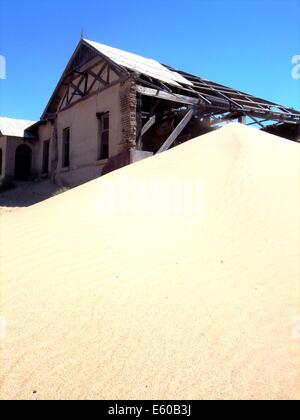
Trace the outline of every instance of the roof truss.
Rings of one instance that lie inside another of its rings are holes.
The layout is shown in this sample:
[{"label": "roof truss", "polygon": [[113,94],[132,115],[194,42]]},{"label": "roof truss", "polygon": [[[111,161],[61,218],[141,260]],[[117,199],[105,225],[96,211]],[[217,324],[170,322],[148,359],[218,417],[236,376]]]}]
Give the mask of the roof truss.
[{"label": "roof truss", "polygon": [[[241,118],[262,127],[271,122],[279,123],[300,124],[300,112],[283,106],[207,80],[185,72],[177,70],[169,66],[163,65],[169,70],[183,77],[189,84],[179,84],[175,86],[125,67],[116,63],[110,58],[106,56],[84,40],[81,40],[59,82],[47,106],[42,118],[52,117],[62,106],[62,99],[67,106],[83,97],[89,95],[97,82],[101,88],[107,87],[111,81],[109,76],[112,71],[120,78],[135,76],[138,94],[154,97],[158,99],[173,102],[187,106],[193,107],[194,114],[215,116],[219,114],[220,119],[229,119],[237,115]],[[90,63],[100,58],[104,61],[103,67],[97,71],[90,67]],[[79,79],[74,80],[74,74],[80,75]],[[106,69],[106,76],[102,75]]]},{"label": "roof truss", "polygon": [[[218,112],[222,113],[229,112],[234,114],[238,113],[242,116],[251,118],[252,122],[263,120],[265,123],[270,121],[300,124],[300,112],[283,106],[245,93],[189,74],[184,72],[172,69],[193,83],[193,87],[187,86],[182,86],[181,90],[168,85],[168,90],[160,84],[145,77],[139,77],[137,91],[143,95],[151,96],[184,104],[192,105],[197,108],[199,113],[210,111],[212,114]],[[167,67],[172,70],[169,66]]]}]

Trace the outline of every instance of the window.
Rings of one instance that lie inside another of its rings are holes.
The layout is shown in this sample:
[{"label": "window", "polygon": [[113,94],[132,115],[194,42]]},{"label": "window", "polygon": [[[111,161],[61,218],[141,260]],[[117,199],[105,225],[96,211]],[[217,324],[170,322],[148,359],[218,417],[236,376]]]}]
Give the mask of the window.
[{"label": "window", "polygon": [[98,158],[99,160],[103,160],[108,159],[109,155],[109,113],[107,112],[108,113],[97,114],[99,121],[99,141]]},{"label": "window", "polygon": [[70,161],[70,128],[65,128],[63,131],[63,144],[62,163],[62,167],[65,168],[69,167]]},{"label": "window", "polygon": [[48,140],[43,143],[43,165],[42,170],[43,174],[48,174],[49,172],[49,156],[50,144],[50,140]]}]

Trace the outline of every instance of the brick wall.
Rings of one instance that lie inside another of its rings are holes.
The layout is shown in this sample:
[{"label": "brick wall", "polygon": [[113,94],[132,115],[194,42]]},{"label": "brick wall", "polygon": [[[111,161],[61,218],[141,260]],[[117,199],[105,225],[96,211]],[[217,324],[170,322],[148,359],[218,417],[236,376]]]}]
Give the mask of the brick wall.
[{"label": "brick wall", "polygon": [[121,83],[120,90],[120,102],[121,124],[121,131],[122,135],[121,144],[124,144],[126,150],[133,148],[136,144],[136,84],[134,78],[130,78],[125,81]]}]

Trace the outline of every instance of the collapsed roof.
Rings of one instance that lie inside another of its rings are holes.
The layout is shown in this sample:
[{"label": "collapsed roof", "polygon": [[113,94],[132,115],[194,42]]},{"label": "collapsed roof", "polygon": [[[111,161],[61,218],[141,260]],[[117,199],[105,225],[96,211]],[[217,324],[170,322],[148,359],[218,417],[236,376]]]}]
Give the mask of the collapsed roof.
[{"label": "collapsed roof", "polygon": [[177,87],[181,87],[183,85],[193,86],[193,83],[189,81],[177,72],[171,70],[164,66],[154,59],[145,58],[141,56],[104,45],[93,41],[85,40],[86,43],[91,46],[111,60],[116,64],[132,71],[136,73],[140,73],[153,78]]},{"label": "collapsed roof", "polygon": [[173,68],[162,64],[157,61],[101,44],[90,40],[82,39],[74,53],[57,87],[46,108],[42,118],[49,118],[57,112],[57,105],[60,100],[59,90],[66,77],[97,56],[105,59],[122,75],[133,75],[137,82],[137,92],[145,96],[149,96],[184,104],[198,109],[202,115],[206,114],[212,116],[222,115],[221,122],[224,118],[229,120],[238,117],[249,117],[252,124],[257,124],[264,128],[264,123],[267,122],[300,124],[300,112],[284,106],[243,92]]}]

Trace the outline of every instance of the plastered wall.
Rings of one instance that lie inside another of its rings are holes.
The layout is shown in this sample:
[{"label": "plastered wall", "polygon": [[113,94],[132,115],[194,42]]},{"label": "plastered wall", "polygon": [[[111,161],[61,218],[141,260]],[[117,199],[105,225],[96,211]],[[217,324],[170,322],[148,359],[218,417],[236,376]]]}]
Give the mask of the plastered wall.
[{"label": "plastered wall", "polygon": [[[58,184],[68,186],[75,186],[101,176],[103,168],[106,164],[108,160],[98,161],[99,141],[99,121],[97,117],[97,113],[102,113],[109,112],[110,118],[109,141],[109,157],[113,157],[132,145],[129,141],[135,134],[131,113],[135,113],[135,106],[129,100],[127,104],[124,101],[123,91],[130,91],[132,82],[128,81],[129,85],[118,83],[110,87],[87,99],[82,101],[67,109],[60,111],[55,122],[57,133],[57,146],[53,140],[52,149],[52,157],[57,154],[57,166],[55,170],[54,179]],[[70,164],[68,168],[62,168],[63,144],[63,129],[70,127]],[[40,136],[40,140],[45,140],[50,136],[44,133]],[[42,155],[40,151],[40,159],[42,162]]]},{"label": "plastered wall", "polygon": [[14,178],[15,174],[15,160],[16,150],[19,145],[25,144],[31,149],[32,153],[32,167],[31,169],[32,177],[38,176],[39,170],[38,165],[37,167],[38,161],[36,158],[38,154],[39,142],[36,140],[30,140],[18,137],[14,137],[0,136],[0,147],[2,150],[2,173],[1,177]]}]

